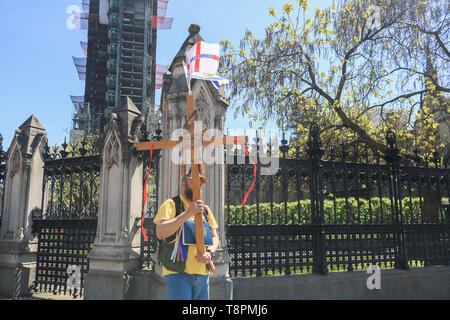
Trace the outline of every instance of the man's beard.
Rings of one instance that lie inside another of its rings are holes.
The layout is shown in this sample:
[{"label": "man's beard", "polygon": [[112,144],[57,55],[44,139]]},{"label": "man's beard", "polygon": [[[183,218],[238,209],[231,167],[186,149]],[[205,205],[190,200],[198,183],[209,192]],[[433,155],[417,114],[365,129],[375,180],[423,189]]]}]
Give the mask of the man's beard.
[{"label": "man's beard", "polygon": [[187,186],[186,185],[185,194],[186,198],[191,201],[193,201],[193,190]]}]

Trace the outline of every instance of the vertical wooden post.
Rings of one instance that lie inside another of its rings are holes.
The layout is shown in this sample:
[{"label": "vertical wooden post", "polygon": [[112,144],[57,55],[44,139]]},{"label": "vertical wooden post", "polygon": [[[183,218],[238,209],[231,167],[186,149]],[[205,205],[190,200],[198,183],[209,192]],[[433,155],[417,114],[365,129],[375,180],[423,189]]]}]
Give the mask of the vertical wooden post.
[{"label": "vertical wooden post", "polygon": [[[201,189],[199,171],[199,164],[195,162],[196,157],[195,153],[196,149],[195,143],[195,139],[191,139],[191,169],[192,179],[193,199],[194,201],[201,200]],[[202,213],[198,213],[195,217],[195,228],[196,240],[197,253],[200,257],[205,253],[205,249],[203,233]],[[192,92],[188,92],[186,97],[187,105],[187,116],[188,120],[193,113],[195,109],[194,96]],[[190,131],[191,134],[194,133],[195,126],[191,126]]]}]

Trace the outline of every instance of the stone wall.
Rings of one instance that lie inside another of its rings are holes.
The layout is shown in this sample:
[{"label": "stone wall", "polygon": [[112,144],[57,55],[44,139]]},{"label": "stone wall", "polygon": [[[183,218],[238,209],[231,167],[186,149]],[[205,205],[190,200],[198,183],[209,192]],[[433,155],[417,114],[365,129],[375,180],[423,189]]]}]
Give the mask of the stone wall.
[{"label": "stone wall", "polygon": [[403,299],[410,300],[415,299],[419,300],[428,299],[450,299],[450,267],[436,267],[415,268],[408,271],[402,270],[381,270],[381,289],[368,290],[367,285],[367,280],[370,275],[365,272],[344,272],[330,273],[326,276],[315,274],[238,279],[233,279],[233,286],[234,290],[233,299],[238,300],[245,299],[256,300],[260,299],[267,300],[289,300],[293,299],[310,300],[386,300]]},{"label": "stone wall", "polygon": [[[401,299],[410,300],[450,300],[450,267],[445,266],[436,266],[424,268],[415,268],[408,271],[402,270],[381,270],[381,289],[368,290],[367,285],[367,280],[370,274],[361,271],[357,272],[346,272],[330,273],[326,276],[314,274],[252,278],[237,278],[232,280],[232,294],[233,300],[397,300]],[[129,299],[150,300],[162,300],[166,299],[164,280],[152,271],[137,271],[134,276],[129,295]],[[211,284],[211,300],[221,300],[214,291],[223,292],[223,288],[218,288],[224,283],[215,284],[212,277]]]}]

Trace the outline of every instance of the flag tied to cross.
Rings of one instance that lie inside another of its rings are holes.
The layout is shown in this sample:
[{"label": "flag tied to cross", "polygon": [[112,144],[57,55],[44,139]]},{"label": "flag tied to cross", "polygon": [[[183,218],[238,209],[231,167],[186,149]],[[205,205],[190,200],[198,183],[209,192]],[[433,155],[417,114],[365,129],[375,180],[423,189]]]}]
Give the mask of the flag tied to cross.
[{"label": "flag tied to cross", "polygon": [[194,78],[202,80],[207,80],[212,82],[216,88],[220,88],[223,84],[228,84],[229,80],[222,78],[217,74],[220,60],[220,44],[210,44],[199,40],[195,45],[186,52],[186,63],[184,63],[185,74],[188,82],[188,86],[190,89],[190,80]]}]

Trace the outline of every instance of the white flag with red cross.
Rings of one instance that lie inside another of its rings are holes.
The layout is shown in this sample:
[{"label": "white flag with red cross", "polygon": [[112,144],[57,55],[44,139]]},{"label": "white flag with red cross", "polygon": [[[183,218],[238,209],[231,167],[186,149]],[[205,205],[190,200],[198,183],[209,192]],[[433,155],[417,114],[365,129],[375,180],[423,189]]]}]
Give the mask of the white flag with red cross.
[{"label": "white flag with red cross", "polygon": [[192,78],[211,81],[217,89],[224,84],[229,83],[229,80],[222,78],[217,74],[220,60],[220,44],[209,44],[199,40],[195,45],[186,52],[186,63],[184,64],[186,77],[188,82],[188,86],[190,89],[190,81]]}]

